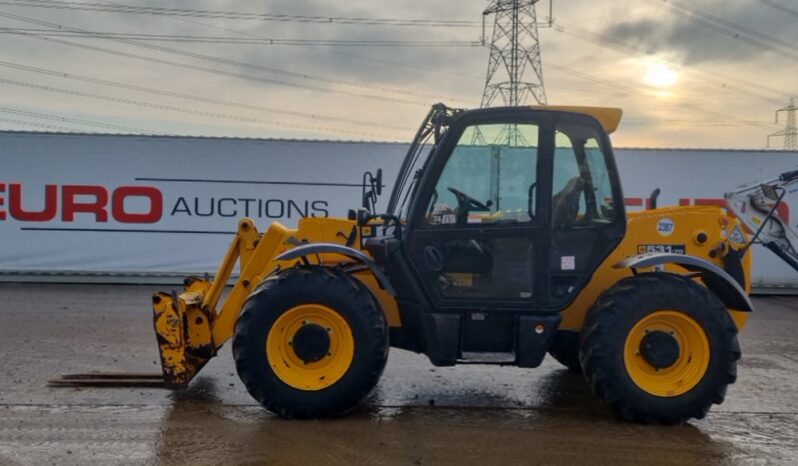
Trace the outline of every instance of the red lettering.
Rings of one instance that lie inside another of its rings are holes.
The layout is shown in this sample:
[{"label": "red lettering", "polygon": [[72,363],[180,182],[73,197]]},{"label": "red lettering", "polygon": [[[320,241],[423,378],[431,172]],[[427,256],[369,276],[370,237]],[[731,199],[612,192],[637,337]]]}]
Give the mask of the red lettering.
[{"label": "red lettering", "polygon": [[[107,211],[104,209],[108,202],[108,194],[105,188],[99,186],[77,185],[66,185],[62,187],[63,208],[62,206],[62,220],[66,222],[73,222],[76,213],[94,213],[96,222],[107,222],[108,218]],[[76,196],[94,196],[94,201],[88,202],[78,202]]]},{"label": "red lettering", "polygon": [[724,199],[710,198],[697,198],[693,200],[695,206],[713,206],[726,207],[726,203]]},{"label": "red lettering", "polygon": [[[0,220],[5,220],[6,218],[6,212],[4,211],[0,211]],[[5,183],[0,183],[0,192],[5,192]],[[2,197],[0,197],[0,206],[4,206],[5,199]]]},{"label": "red lettering", "polygon": [[[112,215],[115,220],[122,223],[156,223],[161,219],[163,208],[163,199],[162,194],[157,188],[142,186],[136,187],[127,186],[120,187],[113,192],[112,199]],[[143,197],[149,199],[150,207],[148,212],[142,213],[129,213],[125,211],[124,201],[128,197]]]},{"label": "red lettering", "polygon": [[41,211],[37,212],[24,210],[22,206],[22,191],[21,184],[15,183],[9,183],[9,212],[12,218],[20,221],[41,222],[45,222],[54,219],[57,213],[58,204],[57,193],[57,185],[45,185],[44,205]]}]

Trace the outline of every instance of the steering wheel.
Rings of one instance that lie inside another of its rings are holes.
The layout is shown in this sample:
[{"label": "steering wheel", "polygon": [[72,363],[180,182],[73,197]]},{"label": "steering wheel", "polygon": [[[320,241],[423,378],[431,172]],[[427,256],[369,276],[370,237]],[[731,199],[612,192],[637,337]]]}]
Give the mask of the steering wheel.
[{"label": "steering wheel", "polygon": [[457,199],[458,205],[470,207],[468,210],[481,211],[490,211],[490,206],[485,204],[466,194],[452,187],[446,188],[455,195]]}]

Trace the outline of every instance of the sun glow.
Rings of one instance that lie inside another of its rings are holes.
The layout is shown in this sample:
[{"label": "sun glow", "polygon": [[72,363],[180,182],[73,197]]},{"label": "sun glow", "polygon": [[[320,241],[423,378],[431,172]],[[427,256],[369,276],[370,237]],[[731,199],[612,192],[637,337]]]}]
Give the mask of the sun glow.
[{"label": "sun glow", "polygon": [[677,71],[663,63],[654,63],[649,66],[643,80],[648,84],[654,87],[663,88],[671,87],[677,82],[678,76]]}]

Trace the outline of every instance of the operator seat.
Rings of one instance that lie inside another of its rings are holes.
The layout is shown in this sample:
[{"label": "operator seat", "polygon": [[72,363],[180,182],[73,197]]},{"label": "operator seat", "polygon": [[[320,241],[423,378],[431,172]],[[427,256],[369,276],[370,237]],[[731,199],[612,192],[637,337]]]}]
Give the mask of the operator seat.
[{"label": "operator seat", "polygon": [[585,183],[581,177],[577,176],[569,180],[561,191],[553,197],[553,211],[552,220],[554,229],[561,229],[569,227],[575,223],[578,215],[580,199],[584,189]]}]

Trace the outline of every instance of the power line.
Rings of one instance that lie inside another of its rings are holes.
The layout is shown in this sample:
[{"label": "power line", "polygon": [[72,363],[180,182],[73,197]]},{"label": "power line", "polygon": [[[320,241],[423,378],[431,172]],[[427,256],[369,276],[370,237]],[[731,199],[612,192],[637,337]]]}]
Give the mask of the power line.
[{"label": "power line", "polygon": [[[681,9],[673,5],[665,5],[666,10],[675,16],[689,20],[705,28],[756,47],[779,55],[798,62],[798,54],[789,51],[773,45],[766,41],[782,41],[760,33],[755,34],[758,36],[764,36],[768,38],[765,42],[745,34],[743,27],[724,26],[724,23],[729,23],[724,20],[688,7]],[[659,3],[663,0],[648,0]]]},{"label": "power line", "polygon": [[66,117],[36,112],[26,111],[5,107],[0,107],[0,112],[40,119],[54,120],[67,123],[79,125],[90,126],[113,130],[117,131],[147,134],[164,134],[157,132],[131,127],[92,121],[68,117]]},{"label": "power line", "polygon": [[[117,39],[109,37],[104,39],[134,46],[216,63],[237,67],[272,73],[301,79],[310,80],[359,88],[375,90],[386,93],[390,93],[428,98],[440,100],[442,96],[372,84],[345,80],[292,71],[269,66],[253,64],[224,58],[211,56],[145,43],[124,39]],[[28,23],[41,25],[54,29],[88,32],[88,31],[59,24],[18,15],[7,13],[0,13],[0,16]],[[24,34],[28,36],[72,45],[76,43],[39,36],[35,34]],[[142,57],[123,52],[111,51],[110,53],[124,56],[141,58]],[[97,50],[109,53],[108,49],[104,49],[81,44],[82,48]],[[160,60],[148,57],[142,58],[149,61],[157,61],[163,64],[174,64],[167,60]],[[272,83],[296,87],[303,86],[276,80]],[[342,92],[317,87],[314,89],[326,92]],[[448,100],[459,101],[460,99],[448,96]],[[191,65],[181,65],[176,66],[186,67]],[[307,89],[313,87],[304,85]],[[359,96],[363,94],[354,94]]]},{"label": "power line", "polygon": [[700,126],[705,127],[737,127],[761,124],[764,125],[768,123],[754,120],[737,122],[720,122],[715,120],[677,119],[634,118],[624,118],[623,125],[648,125],[665,126],[688,127]]},{"label": "power line", "polygon": [[[548,68],[567,73],[577,77],[627,92],[633,95],[656,99],[656,97],[648,94],[642,89],[635,86],[621,84],[616,82],[603,79],[587,73],[567,68],[548,62],[542,63]],[[772,130],[771,126],[754,121],[745,120],[726,114],[707,109],[703,107],[687,102],[676,100],[667,100],[662,102],[664,104],[686,109],[697,113],[701,113],[716,118],[728,121],[736,122],[747,126],[758,127]]]},{"label": "power line", "polygon": [[[309,46],[307,48],[327,53],[331,53],[348,56],[355,58],[375,61],[392,65],[461,76],[480,80],[479,76],[472,75],[446,70],[438,70],[411,64],[385,60],[343,52],[335,50],[319,50],[313,47]],[[560,65],[549,62],[543,62],[544,65],[558,71],[592,82],[597,83],[625,92],[629,92],[630,88],[612,81],[585,74],[573,69]],[[719,123],[715,120],[686,120],[682,121],[670,120],[659,120],[659,124],[674,125],[703,124],[710,126],[743,126],[758,125],[761,127],[767,123],[748,120],[743,120],[727,123]],[[191,21],[183,19],[182,21],[213,29],[218,29],[238,34],[257,37],[249,33],[233,29]],[[752,94],[755,98],[768,99],[760,95]],[[626,122],[630,122],[630,119],[625,119]],[[708,76],[710,73],[703,73]],[[634,49],[628,49],[636,52]]]},{"label": "power line", "polygon": [[443,41],[421,40],[408,41],[404,40],[343,40],[309,39],[259,38],[242,38],[230,37],[135,33],[123,33],[75,30],[55,31],[46,29],[26,28],[15,28],[1,27],[0,34],[33,34],[50,37],[71,37],[134,40],[173,42],[222,44],[243,45],[306,45],[358,47],[476,47],[481,45],[476,41],[461,41],[447,40]]},{"label": "power line", "polygon": [[358,120],[320,114],[315,114],[297,111],[229,101],[207,97],[186,94],[134,85],[91,77],[79,75],[4,61],[0,61],[0,66],[61,78],[75,80],[112,87],[158,95],[179,98],[199,102],[225,106],[247,110],[251,110],[313,119],[367,126],[376,126],[405,131],[411,131],[411,129],[403,127],[381,123]]},{"label": "power line", "polygon": [[[771,104],[781,102],[780,97],[784,91],[773,88],[761,83],[754,83],[743,79],[738,76],[729,76],[714,69],[705,71],[694,67],[686,71],[691,74],[695,74],[701,77],[702,81],[706,83],[712,83],[723,90],[749,96]],[[609,49],[627,56],[634,56],[651,57],[650,52],[631,45],[609,35],[595,32],[577,26],[567,25],[559,21],[555,27],[556,31],[577,39]],[[756,89],[771,94],[771,96],[754,92],[750,89]],[[725,81],[717,81],[718,77]],[[744,87],[738,84],[743,84],[748,87]]]},{"label": "power line", "polygon": [[779,3],[775,2],[771,0],[758,0],[761,2],[771,7],[795,16],[798,16],[798,10],[791,8]]},{"label": "power line", "polygon": [[[441,69],[429,66],[428,64],[420,65],[401,62],[365,55],[358,54],[337,49],[329,48],[322,49],[312,45],[300,44],[303,48],[321,53],[326,53],[353,58],[363,61],[378,63],[393,66],[443,74],[476,79],[483,79],[483,77],[469,74],[457,71]],[[237,29],[196,21],[189,19],[177,17],[171,17],[172,20],[200,26],[206,28],[228,32],[251,38],[260,39],[268,39],[259,35]]]},{"label": "power line", "polygon": [[0,78],[0,83],[37,90],[87,98],[108,102],[118,103],[153,109],[170,111],[196,115],[220,119],[288,128],[324,133],[335,133],[376,138],[391,138],[392,136],[371,133],[353,130],[348,130],[312,125],[282,122],[222,113],[205,111],[162,104],[158,104],[136,100],[102,95],[24,82],[2,78]]},{"label": "power line", "polygon": [[10,118],[0,118],[0,122],[11,124],[24,127],[32,127],[45,129],[53,131],[76,133],[80,132],[71,127],[58,125],[53,125],[44,123],[32,122],[23,120],[19,120]]},{"label": "power line", "polygon": [[[305,84],[283,81],[275,79],[222,70],[168,60],[125,52],[79,43],[64,40],[33,35],[24,35],[24,37],[32,38],[48,42],[79,48],[126,58],[130,58],[168,66],[186,69],[258,82],[321,92],[340,94],[401,104],[418,104],[426,105],[426,102],[408,100],[360,93],[338,89],[333,89]],[[8,16],[4,12],[0,16]]]},{"label": "power line", "polygon": [[446,20],[424,19],[348,17],[344,16],[316,16],[258,13],[212,10],[203,10],[124,5],[103,3],[58,1],[50,0],[18,0],[16,1],[0,1],[4,5],[84,11],[93,11],[148,15],[203,18],[290,22],[322,24],[338,24],[361,25],[444,27],[481,27],[481,22],[468,20]]},{"label": "power line", "polygon": [[670,3],[671,7],[679,9],[687,12],[695,17],[703,18],[709,21],[717,23],[726,27],[758,38],[786,48],[790,48],[798,50],[798,46],[793,43],[784,41],[754,29],[732,22],[690,6],[678,0],[661,0],[666,3]]}]

